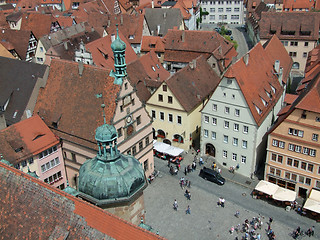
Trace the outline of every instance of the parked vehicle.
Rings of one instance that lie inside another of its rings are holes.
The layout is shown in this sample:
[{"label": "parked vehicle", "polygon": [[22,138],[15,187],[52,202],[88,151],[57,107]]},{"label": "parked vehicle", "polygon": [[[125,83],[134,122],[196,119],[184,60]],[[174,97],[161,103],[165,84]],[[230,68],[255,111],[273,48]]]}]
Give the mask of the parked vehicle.
[{"label": "parked vehicle", "polygon": [[218,184],[219,185],[223,185],[225,183],[225,179],[220,175],[220,173],[214,170],[209,168],[203,167],[200,171],[199,176],[205,179]]},{"label": "parked vehicle", "polygon": [[232,35],[232,30],[227,30],[226,33],[226,35]]}]

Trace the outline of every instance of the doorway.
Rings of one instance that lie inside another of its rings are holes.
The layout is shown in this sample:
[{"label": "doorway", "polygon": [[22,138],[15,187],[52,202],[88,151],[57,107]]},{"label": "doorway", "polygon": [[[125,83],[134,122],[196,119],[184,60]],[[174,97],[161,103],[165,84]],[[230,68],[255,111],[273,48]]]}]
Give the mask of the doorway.
[{"label": "doorway", "polygon": [[299,188],[298,195],[303,198],[306,198],[307,196],[307,189],[300,187]]},{"label": "doorway", "polygon": [[205,153],[211,156],[215,157],[215,147],[211,144],[210,143],[206,144],[206,146]]}]

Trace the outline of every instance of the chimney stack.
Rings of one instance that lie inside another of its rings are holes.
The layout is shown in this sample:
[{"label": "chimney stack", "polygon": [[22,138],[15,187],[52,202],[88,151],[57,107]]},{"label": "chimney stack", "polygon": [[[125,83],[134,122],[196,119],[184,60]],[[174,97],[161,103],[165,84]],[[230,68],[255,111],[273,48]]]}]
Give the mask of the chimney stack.
[{"label": "chimney stack", "polygon": [[83,63],[82,61],[79,61],[78,64],[79,75],[82,76],[84,68]]},{"label": "chimney stack", "polygon": [[120,25],[123,25],[123,15],[121,15],[120,18]]},{"label": "chimney stack", "polygon": [[186,31],[182,30],[181,41],[184,42],[185,42],[185,32]]},{"label": "chimney stack", "polygon": [[66,40],[64,43],[64,46],[65,50],[68,50],[68,44]]},{"label": "chimney stack", "polygon": [[248,65],[249,59],[249,53],[248,53],[243,56],[243,60],[246,66]]},{"label": "chimney stack", "polygon": [[278,60],[276,60],[274,64],[274,68],[277,74],[278,72],[279,74],[280,66],[280,61]]}]

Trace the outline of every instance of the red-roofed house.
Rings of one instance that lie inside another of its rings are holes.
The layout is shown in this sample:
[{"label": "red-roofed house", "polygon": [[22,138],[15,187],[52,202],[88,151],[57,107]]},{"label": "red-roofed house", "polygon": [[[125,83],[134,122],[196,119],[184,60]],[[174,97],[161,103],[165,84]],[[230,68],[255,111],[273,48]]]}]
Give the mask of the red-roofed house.
[{"label": "red-roofed house", "polygon": [[[92,55],[92,57],[94,65],[99,66],[106,68],[111,69],[114,67],[114,59],[112,50],[110,46],[112,42],[113,42],[115,38],[115,34],[113,33],[86,44],[86,48]],[[126,64],[128,64],[134,61],[138,58],[135,52],[132,48],[130,44],[121,32],[122,31],[119,31],[119,35],[121,39],[125,42],[126,46],[126,51],[125,58]]]},{"label": "red-roofed house", "polygon": [[293,0],[283,0],[283,11],[289,12],[304,11],[308,12],[312,10],[315,6],[315,4],[316,0],[297,0],[299,1]]},{"label": "red-roofed house", "polygon": [[275,36],[264,47],[259,43],[234,64],[230,66],[208,102],[202,111],[201,154],[208,154],[216,158],[216,161],[227,168],[238,166],[238,172],[244,176],[251,177],[263,165],[266,138],[265,134],[273,123],[279,110],[281,109],[285,91],[285,85],[288,80],[292,62],[285,49],[277,37]]},{"label": "red-roofed house", "polygon": [[299,196],[306,198],[313,188],[320,189],[320,174],[319,176],[320,166],[319,158],[320,150],[319,138],[320,132],[320,70],[313,78],[308,85],[300,94],[298,98],[293,103],[288,111],[284,115],[280,116],[278,120],[270,131],[268,136],[265,172],[264,178],[268,181],[297,192]]},{"label": "red-roofed house", "polygon": [[188,65],[188,63],[195,59],[201,55],[204,55],[214,70],[220,75],[231,63],[233,58],[237,56],[237,53],[232,43],[228,41],[215,31],[193,31],[185,30],[169,29],[164,39],[165,43],[164,63],[164,67],[171,72],[175,72],[184,67]]},{"label": "red-roofed house", "polygon": [[55,187],[62,189],[66,188],[66,176],[65,169],[60,142],[58,137],[53,134],[53,133],[38,115],[34,116],[14,124],[0,131],[0,151],[4,158],[17,168],[25,172],[35,172],[39,179]]},{"label": "red-roofed house", "polygon": [[52,187],[0,161],[0,211],[4,217],[0,217],[1,233],[2,239],[23,239],[27,238],[32,239],[92,239],[143,240],[164,239],[163,237],[139,227],[112,214],[94,205],[75,197],[68,193]]},{"label": "red-roofed house", "polygon": [[164,40],[162,37],[156,36],[143,36],[141,46],[141,55],[145,54],[151,51],[152,49],[156,53],[161,63],[163,63],[164,54],[165,50],[165,45]]},{"label": "red-roofed house", "polygon": [[170,77],[160,85],[160,87],[155,91],[147,102],[146,107],[147,110],[153,119],[154,134],[158,141],[164,142],[183,149],[187,151],[193,146],[198,144],[201,127],[201,110],[220,81],[220,78],[207,62],[205,57],[202,55],[193,60],[185,67]]},{"label": "red-roofed house", "polygon": [[130,83],[127,78],[124,78],[121,85],[115,84],[113,78],[109,76],[111,70],[103,68],[85,64],[63,60],[53,59],[51,63],[47,83],[45,87],[39,94],[34,112],[39,114],[52,131],[60,138],[63,144],[62,149],[69,183],[72,187],[77,185],[77,178],[80,166],[87,160],[95,156],[97,151],[97,145],[94,138],[96,128],[101,125],[103,121],[100,104],[105,103],[106,119],[107,124],[112,124],[117,129],[118,137],[118,148],[121,153],[132,155],[142,163],[147,177],[154,171],[151,120],[137,95],[136,90]]}]

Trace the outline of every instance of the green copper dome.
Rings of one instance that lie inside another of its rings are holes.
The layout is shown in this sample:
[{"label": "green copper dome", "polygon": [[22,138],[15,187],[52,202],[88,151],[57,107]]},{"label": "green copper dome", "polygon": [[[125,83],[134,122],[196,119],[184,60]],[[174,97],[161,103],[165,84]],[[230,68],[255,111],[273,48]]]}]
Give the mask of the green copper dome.
[{"label": "green copper dome", "polygon": [[[110,202],[121,201],[127,201],[137,193],[142,191],[146,187],[146,183],[144,171],[139,161],[132,156],[122,155],[117,148],[117,134],[114,126],[106,124],[105,115],[104,113],[104,124],[96,129],[96,133],[95,137],[98,143],[99,150],[96,156],[92,159],[86,161],[81,167],[79,171],[78,188],[80,195],[98,205],[106,205]],[[102,105],[102,109],[106,106]]]},{"label": "green copper dome", "polygon": [[118,25],[117,28],[117,35],[115,40],[111,43],[111,47],[114,52],[116,52],[125,51],[126,47],[126,44],[120,39],[118,31]]}]

